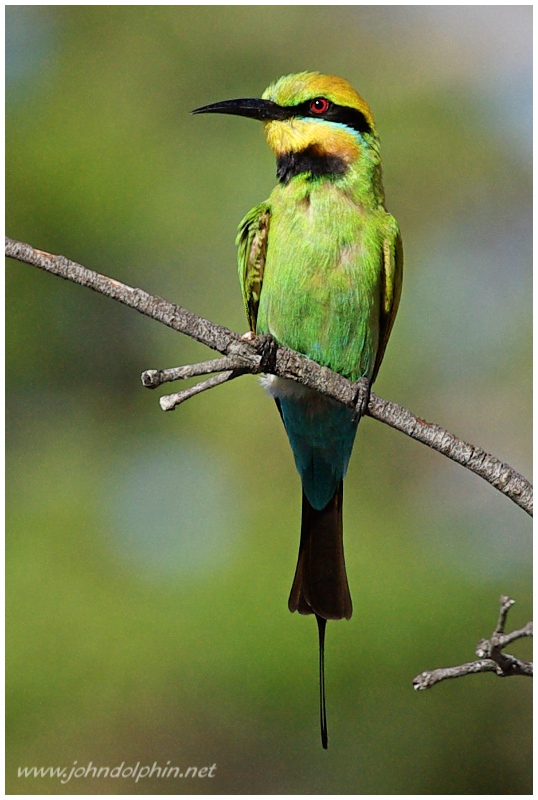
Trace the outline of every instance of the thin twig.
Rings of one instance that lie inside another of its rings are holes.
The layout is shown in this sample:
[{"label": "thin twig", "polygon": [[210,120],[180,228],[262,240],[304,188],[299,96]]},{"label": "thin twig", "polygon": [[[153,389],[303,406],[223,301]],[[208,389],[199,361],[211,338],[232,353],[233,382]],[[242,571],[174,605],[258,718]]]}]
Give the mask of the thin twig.
[{"label": "thin twig", "polygon": [[[261,337],[247,340],[231,330],[213,323],[179,306],[88,269],[62,256],[56,256],[34,248],[27,244],[6,237],[6,255],[54,274],[112,298],[169,327],[190,337],[223,354],[225,358],[169,370],[148,370],[143,375],[143,384],[153,388],[166,380],[196,376],[216,371],[257,374],[263,372],[294,380],[353,408],[356,400],[356,386],[342,376],[296,352],[278,345],[267,351],[267,342]],[[531,515],[533,507],[533,492],[531,483],[511,467],[485,451],[460,439],[439,426],[419,418],[403,407],[385,400],[372,393],[367,414],[434,449],[480,476]],[[177,395],[180,403],[199,392],[190,389]],[[216,381],[198,391],[214,387],[224,381]]]},{"label": "thin twig", "polygon": [[491,660],[485,659],[483,660],[470,662],[454,667],[441,668],[429,671],[424,671],[413,680],[413,689],[420,691],[430,688],[438,683],[448,679],[457,678],[481,672],[497,672],[497,665]]},{"label": "thin twig", "polygon": [[505,596],[500,597],[500,612],[498,622],[495,630],[490,638],[481,640],[476,649],[479,660],[452,667],[440,668],[430,671],[424,671],[413,680],[413,688],[420,691],[427,689],[445,680],[483,672],[492,672],[501,677],[508,677],[517,675],[532,677],[533,673],[533,664],[503,653],[502,650],[510,643],[519,639],[532,636],[532,622],[520,629],[509,634],[504,634],[504,629],[507,613],[515,601]]},{"label": "thin twig", "polygon": [[174,394],[162,396],[159,401],[161,408],[165,411],[173,410],[176,407],[191,397],[225,382],[239,376],[239,373],[230,370],[221,373],[207,380],[203,381],[188,389]]},{"label": "thin twig", "polygon": [[[533,637],[533,622],[529,622],[524,627],[509,634],[497,634],[496,639],[497,645],[504,648],[515,640],[527,637]],[[491,640],[483,640],[477,648],[477,655],[480,657],[486,656],[489,652],[485,648],[485,643],[489,643]]]},{"label": "thin twig", "polygon": [[499,615],[496,627],[494,633],[494,635],[504,634],[507,616],[510,609],[515,603],[515,600],[507,596],[502,595],[500,599],[500,604]]},{"label": "thin twig", "polygon": [[476,653],[479,658],[490,658],[498,662],[509,657],[500,652],[510,643],[518,639],[533,636],[533,623],[530,622],[523,628],[506,635],[504,631],[508,612],[515,602],[512,598],[503,595],[500,599],[500,610],[497,625],[495,630],[490,638],[481,640],[477,646]]},{"label": "thin twig", "polygon": [[224,357],[196,364],[161,370],[148,370],[142,373],[141,378],[142,384],[147,388],[153,389],[167,382],[186,379],[212,373],[224,371],[237,368],[237,358]]}]

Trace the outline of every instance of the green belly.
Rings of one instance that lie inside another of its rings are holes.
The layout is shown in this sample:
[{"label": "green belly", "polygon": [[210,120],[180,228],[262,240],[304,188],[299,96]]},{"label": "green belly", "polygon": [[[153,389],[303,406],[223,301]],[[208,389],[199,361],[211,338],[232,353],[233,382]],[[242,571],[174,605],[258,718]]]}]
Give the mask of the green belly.
[{"label": "green belly", "polygon": [[271,219],[257,327],[259,333],[270,333],[281,343],[354,380],[364,375],[371,377],[378,345],[379,323],[381,246],[376,235],[376,217],[365,214],[334,191],[314,191],[293,203],[281,195],[271,199]]}]

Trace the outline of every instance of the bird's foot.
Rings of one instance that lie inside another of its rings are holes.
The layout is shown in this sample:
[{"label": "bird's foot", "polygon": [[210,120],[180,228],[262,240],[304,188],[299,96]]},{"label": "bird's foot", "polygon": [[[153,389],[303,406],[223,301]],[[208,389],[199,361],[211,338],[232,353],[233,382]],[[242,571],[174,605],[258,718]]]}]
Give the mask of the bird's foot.
[{"label": "bird's foot", "polygon": [[241,335],[241,340],[251,343],[260,357],[260,362],[258,371],[262,373],[267,372],[271,373],[275,367],[278,345],[272,334],[266,334],[256,335],[253,331],[249,331]]},{"label": "bird's foot", "polygon": [[278,345],[272,334],[264,334],[256,337],[256,348],[261,358],[259,367],[259,371],[272,373],[276,364],[276,358],[278,350]]},{"label": "bird's foot", "polygon": [[356,391],[354,399],[354,405],[353,422],[358,423],[362,416],[364,416],[367,412],[370,399],[371,389],[371,380],[366,377],[362,377],[354,384]]},{"label": "bird's foot", "polygon": [[260,357],[258,372],[262,373],[267,372],[272,373],[276,364],[276,357],[278,350],[278,345],[272,334],[266,334],[256,335],[253,331],[249,331],[240,336],[241,340],[248,342],[252,344],[256,352]]}]

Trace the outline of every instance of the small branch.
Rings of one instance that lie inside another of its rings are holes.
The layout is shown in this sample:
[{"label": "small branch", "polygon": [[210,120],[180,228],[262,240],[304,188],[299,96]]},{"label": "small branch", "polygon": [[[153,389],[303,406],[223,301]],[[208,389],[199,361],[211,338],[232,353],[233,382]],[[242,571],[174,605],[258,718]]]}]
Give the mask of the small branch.
[{"label": "small branch", "polygon": [[199,383],[189,389],[170,395],[162,396],[159,401],[161,407],[165,412],[173,409],[191,397],[237,377],[242,373],[240,373],[229,370]]},{"label": "small branch", "polygon": [[[533,637],[533,623],[529,622],[524,627],[509,634],[498,635],[496,638],[496,643],[503,649],[508,645],[520,638]],[[488,646],[492,640],[482,640],[477,649],[477,656],[482,657],[487,656],[489,652]]]},{"label": "small branch", "polygon": [[521,629],[508,634],[503,633],[508,611],[515,601],[505,596],[500,597],[500,612],[497,626],[490,639],[484,639],[480,641],[476,649],[479,660],[453,667],[443,668],[423,672],[414,679],[413,688],[420,691],[430,688],[436,684],[445,680],[482,672],[492,672],[501,677],[508,677],[516,675],[532,677],[533,673],[533,664],[516,658],[502,652],[507,645],[518,639],[532,636],[533,627],[531,622]]},{"label": "small branch", "polygon": [[224,371],[232,369],[237,369],[237,358],[224,357],[203,362],[197,364],[162,370],[148,370],[142,373],[141,380],[144,387],[153,389],[167,382],[186,379],[212,373]]},{"label": "small branch", "polygon": [[[350,407],[355,408],[356,386],[342,376],[296,352],[275,343],[269,348],[266,336],[248,340],[226,328],[215,324],[163,299],[88,269],[62,256],[56,256],[34,248],[27,244],[6,237],[6,255],[54,274],[112,298],[165,325],[194,339],[223,354],[224,358],[186,366],[171,370],[149,370],[142,374],[143,385],[153,388],[171,380],[193,377],[213,372],[234,373],[223,379],[203,382],[199,390],[190,389],[173,396],[176,400],[167,400],[161,407],[171,409],[198,393],[245,373],[257,374],[264,372],[296,381]],[[403,407],[382,399],[372,392],[367,414],[439,452],[483,478],[532,516],[533,492],[531,483],[511,467],[485,451],[460,439],[439,426],[419,418]]]},{"label": "small branch", "polygon": [[423,672],[413,680],[413,688],[418,691],[427,689],[444,680],[461,677],[481,672],[497,672],[497,666],[494,661],[488,660],[470,662],[454,667],[440,668],[435,670]]},{"label": "small branch", "polygon": [[513,599],[503,595],[500,599],[500,606],[499,615],[496,627],[493,635],[504,634],[504,630],[508,613],[510,609],[515,603]]},{"label": "small branch", "polygon": [[493,659],[496,663],[504,666],[510,669],[510,659],[515,660],[510,656],[505,655],[501,652],[507,645],[518,639],[533,636],[533,623],[529,622],[525,627],[509,634],[504,633],[507,615],[510,608],[514,605],[515,601],[507,596],[501,596],[500,601],[500,609],[499,616],[496,628],[490,639],[484,639],[479,642],[476,649],[476,654],[481,658],[488,658]]}]

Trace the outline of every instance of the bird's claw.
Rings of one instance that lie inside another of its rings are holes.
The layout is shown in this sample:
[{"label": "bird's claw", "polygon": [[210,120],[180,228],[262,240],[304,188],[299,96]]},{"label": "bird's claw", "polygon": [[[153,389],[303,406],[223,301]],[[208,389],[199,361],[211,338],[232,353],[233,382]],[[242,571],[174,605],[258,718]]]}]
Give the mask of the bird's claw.
[{"label": "bird's claw", "polygon": [[256,344],[257,350],[261,358],[259,368],[259,372],[273,372],[276,362],[276,357],[278,349],[278,345],[272,334],[263,334],[256,337]]},{"label": "bird's claw", "polygon": [[260,357],[260,361],[258,369],[259,372],[272,372],[275,368],[278,345],[273,336],[270,333],[257,335],[253,331],[249,331],[240,336],[241,340],[252,344],[256,352]]},{"label": "bird's claw", "polygon": [[354,405],[353,422],[358,423],[361,418],[367,413],[370,399],[371,389],[371,380],[366,377],[361,377],[355,384],[356,393],[354,399]]}]

